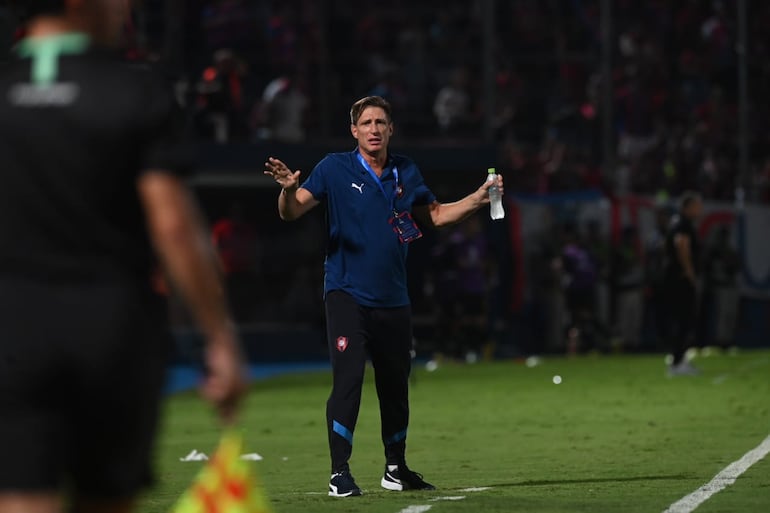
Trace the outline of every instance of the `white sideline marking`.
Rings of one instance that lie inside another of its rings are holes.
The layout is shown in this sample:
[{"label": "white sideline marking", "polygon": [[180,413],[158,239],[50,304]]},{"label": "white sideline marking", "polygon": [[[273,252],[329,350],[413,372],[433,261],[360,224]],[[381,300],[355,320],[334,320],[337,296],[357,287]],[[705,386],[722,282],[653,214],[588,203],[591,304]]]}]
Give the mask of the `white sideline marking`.
[{"label": "white sideline marking", "polygon": [[467,488],[458,490],[458,491],[463,492],[478,492],[485,491],[491,489],[491,487],[470,487],[472,488]]},{"label": "white sideline marking", "polygon": [[445,496],[443,497],[437,497],[429,500],[432,502],[443,501],[455,501],[464,500],[466,496]]},{"label": "white sideline marking", "polygon": [[411,505],[406,508],[401,510],[399,513],[423,513],[431,509],[433,507],[430,505]]},{"label": "white sideline marking", "polygon": [[699,488],[695,491],[669,506],[663,513],[690,513],[713,495],[734,483],[738,477],[754,464],[763,459],[770,451],[770,435],[756,447],[745,454],[738,460],[730,464],[721,471],[709,482]]}]

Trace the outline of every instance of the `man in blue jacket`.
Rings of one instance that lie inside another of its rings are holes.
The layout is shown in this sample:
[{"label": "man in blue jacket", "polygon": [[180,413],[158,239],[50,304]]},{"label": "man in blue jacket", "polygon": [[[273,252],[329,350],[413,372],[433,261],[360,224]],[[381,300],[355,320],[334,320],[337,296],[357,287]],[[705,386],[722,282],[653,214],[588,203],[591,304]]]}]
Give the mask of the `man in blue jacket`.
[{"label": "man in blue jacket", "polygon": [[[430,490],[435,488],[406,466],[405,453],[409,414],[408,381],[411,365],[412,328],[410,303],[407,292],[406,260],[408,244],[422,235],[419,226],[444,226],[459,222],[489,202],[488,189],[494,182],[485,183],[471,194],[454,203],[440,203],[425,184],[416,164],[407,157],[390,153],[388,147],[393,128],[390,105],[381,97],[371,96],[357,100],[350,109],[351,132],[359,145],[353,152],[329,154],[318,163],[306,181],[299,186],[300,171],[291,171],[281,160],[269,158],[265,170],[282,188],[277,203],[282,220],[295,220],[323,201],[327,205],[329,223],[328,244],[325,265],[325,297],[328,341],[333,372],[333,387],[327,405],[327,419],[332,473],[329,485],[329,496],[342,497],[362,495],[349,470],[354,430],[359,410],[367,354],[372,360],[380,406],[383,443],[387,462],[380,486],[389,490]],[[502,188],[502,177],[495,184]]]}]

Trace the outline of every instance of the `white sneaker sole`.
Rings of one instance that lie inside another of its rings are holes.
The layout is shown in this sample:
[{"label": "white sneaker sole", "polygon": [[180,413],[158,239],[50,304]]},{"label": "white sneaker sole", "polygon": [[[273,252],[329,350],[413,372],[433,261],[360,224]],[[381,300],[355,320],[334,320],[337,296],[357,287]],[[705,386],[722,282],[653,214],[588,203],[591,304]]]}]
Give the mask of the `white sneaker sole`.
[{"label": "white sneaker sole", "polygon": [[388,480],[384,477],[381,480],[381,487],[388,490],[393,491],[403,491],[404,487],[401,483]]},{"label": "white sneaker sole", "polygon": [[362,494],[361,493],[357,494],[354,494],[354,492],[349,492],[345,494],[341,494],[330,490],[327,495],[331,497],[342,498],[354,496],[358,496]]},{"label": "white sneaker sole", "polygon": [[345,493],[338,493],[337,488],[330,484],[329,489],[328,496],[333,497],[339,498],[343,498],[353,496],[358,496],[363,495],[361,491],[356,492],[352,491]]}]

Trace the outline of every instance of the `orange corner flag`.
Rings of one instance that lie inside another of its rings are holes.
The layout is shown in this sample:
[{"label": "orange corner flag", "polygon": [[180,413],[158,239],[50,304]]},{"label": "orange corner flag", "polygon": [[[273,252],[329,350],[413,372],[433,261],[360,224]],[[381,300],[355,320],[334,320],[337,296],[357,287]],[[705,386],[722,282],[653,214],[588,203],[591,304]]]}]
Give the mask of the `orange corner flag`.
[{"label": "orange corner flag", "polygon": [[174,506],[171,513],[273,513],[251,462],[241,459],[243,441],[241,435],[233,430],[227,430],[223,435],[218,447],[212,457],[204,466],[189,487]]}]

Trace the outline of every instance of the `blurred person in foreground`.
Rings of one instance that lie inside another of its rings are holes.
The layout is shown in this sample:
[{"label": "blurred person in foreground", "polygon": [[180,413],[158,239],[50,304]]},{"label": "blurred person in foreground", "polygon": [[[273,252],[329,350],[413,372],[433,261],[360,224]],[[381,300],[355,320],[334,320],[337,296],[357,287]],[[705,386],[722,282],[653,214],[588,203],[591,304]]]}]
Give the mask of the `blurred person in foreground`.
[{"label": "blurred person in foreground", "polygon": [[685,355],[687,350],[694,342],[698,304],[698,267],[700,255],[700,245],[695,224],[702,214],[703,204],[701,196],[697,192],[687,191],[681,196],[678,213],[672,219],[666,237],[665,246],[666,256],[665,279],[663,287],[665,300],[668,305],[667,320],[667,339],[674,358],[668,368],[669,375],[674,376],[698,374],[698,370],[688,362]]},{"label": "blurred person in foreground", "polygon": [[133,511],[137,495],[152,482],[151,464],[168,353],[173,342],[166,330],[164,301],[151,290],[151,276],[156,255],[195,316],[206,339],[207,378],[201,390],[225,422],[232,422],[246,385],[240,346],[227,309],[213,251],[198,210],[181,178],[189,167],[171,91],[162,80],[143,68],[114,61],[108,48],[117,40],[130,7],[125,0],[52,0],[26,3],[27,35],[15,48],[16,59],[0,68],[0,325],[4,333],[0,353],[0,455],[0,512],[57,513],[66,510],[81,513],[121,513]]},{"label": "blurred person in foreground", "polygon": [[[359,411],[367,351],[373,364],[381,415],[381,434],[387,460],[380,486],[389,490],[433,490],[434,486],[424,481],[421,475],[408,468],[405,457],[409,412],[408,389],[413,339],[410,302],[407,291],[406,264],[408,244],[421,237],[420,226],[445,226],[460,222],[489,202],[489,181],[466,197],[454,203],[440,203],[426,185],[416,164],[410,158],[390,152],[388,146],[394,131],[390,104],[380,96],[369,96],[354,102],[350,112],[350,130],[358,145],[353,151],[329,154],[317,164],[307,180],[300,186],[300,171],[291,171],[281,160],[270,157],[264,170],[282,187],[278,201],[280,218],[288,221],[297,219],[325,200],[328,216],[328,241],[325,265],[325,299],[329,348],[333,372],[333,387],[327,405],[327,425],[331,459],[330,496],[343,497],[362,495],[349,469],[354,431]],[[502,176],[496,183],[502,188]]]}]

